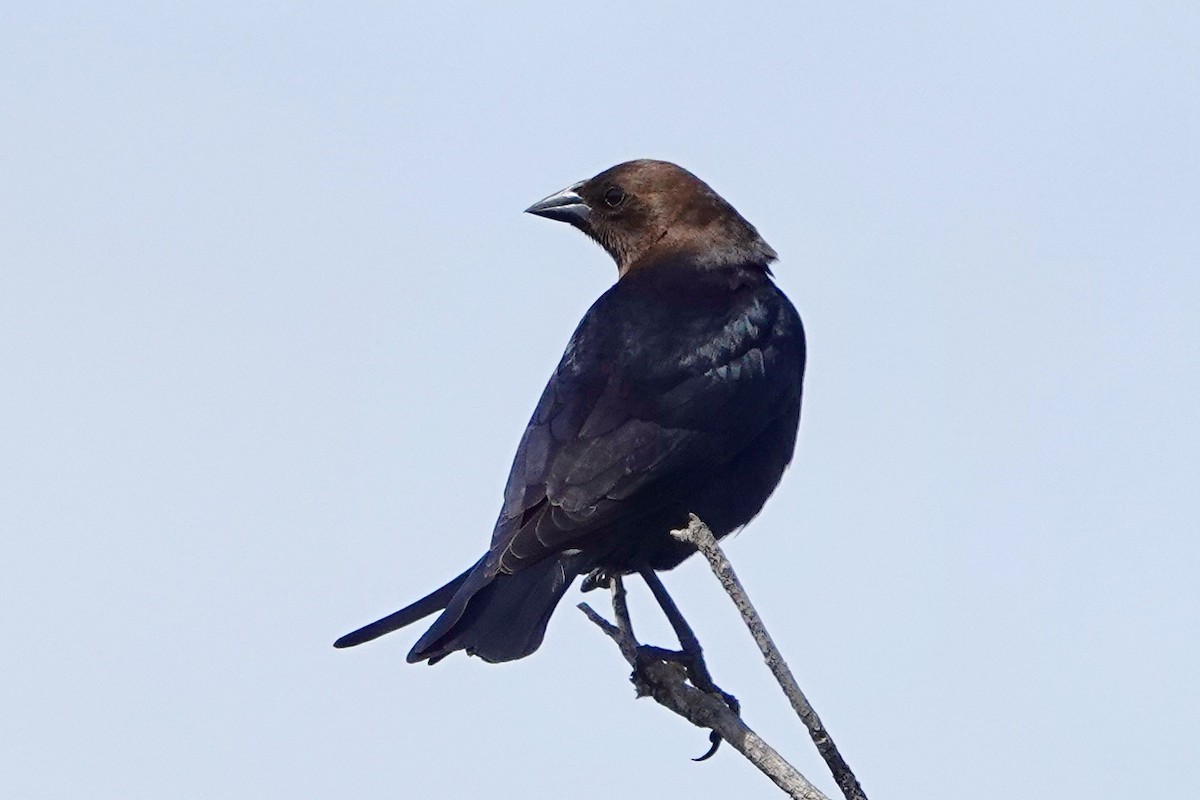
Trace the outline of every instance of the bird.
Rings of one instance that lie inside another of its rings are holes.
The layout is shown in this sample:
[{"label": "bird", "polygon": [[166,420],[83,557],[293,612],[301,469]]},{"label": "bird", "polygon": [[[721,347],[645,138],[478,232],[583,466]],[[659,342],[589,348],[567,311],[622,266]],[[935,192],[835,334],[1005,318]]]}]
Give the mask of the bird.
[{"label": "bird", "polygon": [[582,575],[652,574],[674,568],[695,551],[669,534],[696,513],[719,539],[742,527],[761,510],[792,459],[798,431],[806,356],[805,332],[798,311],[774,282],[770,267],[778,256],[746,219],[704,182],[677,164],[643,158],[621,163],[532,204],[525,212],[571,225],[599,244],[616,262],[618,278],[584,314],[549,380],[518,445],[488,549],[471,568],[405,608],[337,639],[335,648],[352,647],[441,612],[408,653],[407,661],[433,664],[459,650],[493,663],[524,658],[539,648],[553,610],[575,579]]}]

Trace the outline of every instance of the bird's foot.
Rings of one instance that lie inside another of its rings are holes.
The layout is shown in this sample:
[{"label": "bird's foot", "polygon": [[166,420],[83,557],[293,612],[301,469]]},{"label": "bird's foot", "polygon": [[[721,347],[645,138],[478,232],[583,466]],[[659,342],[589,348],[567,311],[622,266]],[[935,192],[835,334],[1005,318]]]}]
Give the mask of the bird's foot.
[{"label": "bird's foot", "polygon": [[638,649],[639,657],[652,658],[663,661],[681,664],[686,670],[689,681],[697,688],[709,694],[717,695],[735,714],[740,714],[740,703],[735,696],[724,691],[713,681],[701,654],[680,650],[674,650],[647,645],[640,645]]},{"label": "bird's foot", "polygon": [[678,672],[680,680],[686,677],[686,667],[681,658],[683,654],[679,652],[649,645],[640,644],[636,647],[633,673],[631,677],[638,691],[638,696],[648,696],[652,694],[651,687],[659,685],[660,681],[653,678],[650,673],[651,667],[655,665],[665,665]]},{"label": "bird's foot", "polygon": [[596,568],[591,571],[583,580],[580,587],[582,592],[588,592],[598,588],[609,588],[613,580],[616,575],[601,568]]},{"label": "bird's foot", "polygon": [[[701,653],[696,653],[680,650],[674,650],[647,645],[639,645],[637,649],[637,657],[633,676],[641,694],[649,694],[642,688],[653,684],[645,679],[646,666],[650,663],[658,662],[678,665],[682,669],[693,686],[706,693],[715,696],[728,706],[735,715],[740,715],[740,703],[735,696],[724,691],[713,682]],[[693,761],[703,761],[713,756],[717,751],[722,741],[721,735],[714,730],[709,733],[710,749]]]}]

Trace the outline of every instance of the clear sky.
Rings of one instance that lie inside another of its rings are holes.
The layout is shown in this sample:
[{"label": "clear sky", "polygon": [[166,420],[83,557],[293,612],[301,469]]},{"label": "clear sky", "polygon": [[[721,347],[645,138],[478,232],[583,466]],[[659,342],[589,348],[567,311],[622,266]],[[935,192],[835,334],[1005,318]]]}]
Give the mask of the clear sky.
[{"label": "clear sky", "polygon": [[[569,227],[519,213],[534,200],[629,157],[677,160],[728,198],[782,255],[775,273],[806,319],[811,352],[797,460],[764,513],[726,547],[798,677],[873,798],[1166,797],[1200,786],[1200,62],[1200,4],[1020,1],[1000,4],[421,3],[4,3],[0,19],[0,797],[15,798],[776,797],[774,788],[731,751],[695,765],[705,734],[633,694],[617,651],[565,601],[534,657],[497,667],[457,655],[432,668],[403,663],[416,629],[346,652],[331,648],[334,638],[433,589],[471,563],[485,548],[518,436],[577,319],[616,276],[604,252]],[[688,563],[666,579],[708,649],[716,680],[743,699],[746,720],[831,794],[835,790],[729,604],[701,563]],[[634,594],[635,621],[651,641],[670,642],[645,594]]]}]

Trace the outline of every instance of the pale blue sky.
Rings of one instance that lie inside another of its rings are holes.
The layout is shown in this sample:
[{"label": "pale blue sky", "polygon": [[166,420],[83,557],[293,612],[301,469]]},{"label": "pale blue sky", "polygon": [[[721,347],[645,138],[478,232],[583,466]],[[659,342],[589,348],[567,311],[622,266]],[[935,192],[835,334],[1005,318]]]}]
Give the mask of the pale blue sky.
[{"label": "pale blue sky", "polygon": [[[334,651],[332,639],[435,588],[475,559],[487,542],[516,440],[578,317],[616,275],[606,256],[572,229],[519,213],[532,201],[621,160],[653,156],[683,163],[734,203],[782,255],[775,273],[807,321],[811,356],[797,461],[763,514],[727,548],[784,652],[872,798],[1171,797],[1200,784],[1200,422],[1200,7],[1193,3],[821,4],[418,4],[8,3],[0,11],[0,584],[0,796],[16,798],[775,796],[775,789],[730,751],[697,766],[705,735],[632,693],[616,649],[564,602],[536,656],[500,667],[457,656],[429,669],[403,663],[417,629],[350,651]],[[666,577],[707,647],[716,679],[743,699],[746,719],[830,793],[835,790],[717,585],[697,562]],[[634,621],[664,644],[665,627],[638,593]]]}]

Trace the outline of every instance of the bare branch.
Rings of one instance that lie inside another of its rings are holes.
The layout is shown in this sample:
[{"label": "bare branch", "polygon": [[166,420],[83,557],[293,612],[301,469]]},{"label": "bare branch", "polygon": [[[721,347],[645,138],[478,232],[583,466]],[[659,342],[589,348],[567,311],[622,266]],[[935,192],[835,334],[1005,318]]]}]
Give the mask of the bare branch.
[{"label": "bare branch", "polygon": [[611,583],[614,609],[619,624],[614,625],[592,609],[587,603],[579,603],[580,610],[610,638],[617,644],[624,658],[633,669],[632,679],[639,696],[650,696],[657,702],[697,726],[713,731],[728,742],[786,793],[797,800],[830,800],[744,723],[720,695],[707,693],[689,684],[687,667],[677,662],[663,657],[665,651],[640,645],[633,636],[626,605],[624,589],[619,579],[614,578]]},{"label": "bare branch", "polygon": [[831,737],[799,686],[748,597],[731,564],[721,549],[708,526],[692,513],[687,529],[671,531],[675,538],[693,545],[706,557],[713,571],[738,609],[764,657],[767,664],[797,714],[804,723],[819,752],[828,765],[846,800],[866,800],[866,796],[850,768],[842,757]]}]

